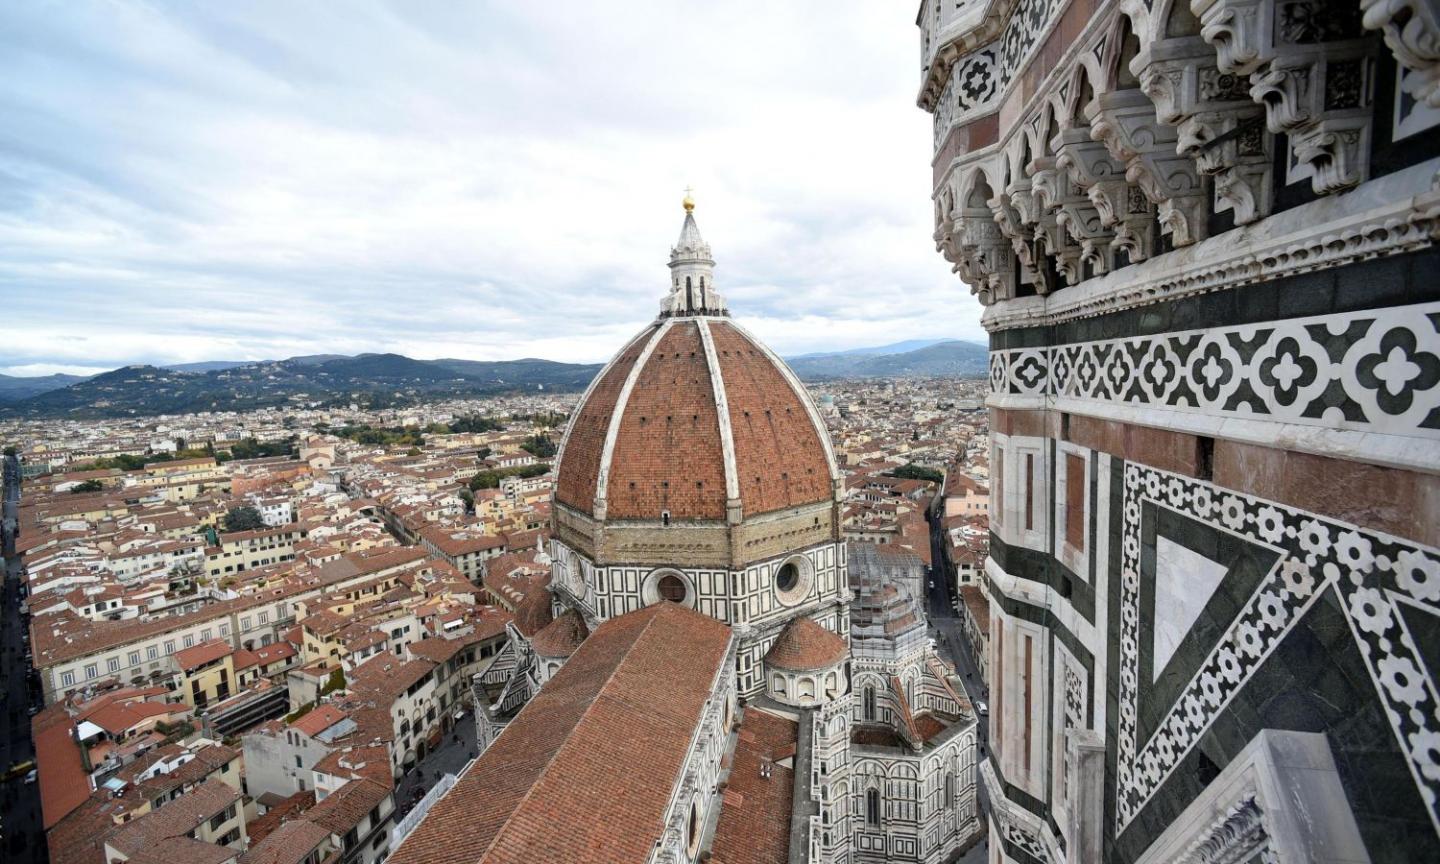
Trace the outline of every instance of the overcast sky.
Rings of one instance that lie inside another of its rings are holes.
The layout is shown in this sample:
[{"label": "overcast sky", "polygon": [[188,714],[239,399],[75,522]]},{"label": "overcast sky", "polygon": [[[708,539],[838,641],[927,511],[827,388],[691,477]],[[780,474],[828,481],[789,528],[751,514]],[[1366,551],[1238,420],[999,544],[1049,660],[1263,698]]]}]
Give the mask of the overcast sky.
[{"label": "overcast sky", "polygon": [[698,222],[718,261],[717,282],[737,318],[785,354],[923,338],[981,338],[978,306],[933,248],[930,233],[928,116],[914,106],[919,67],[913,4],[889,2],[518,2],[132,3],[67,1],[0,4],[0,373],[95,371],[124,364],[280,358],[305,353],[393,351],[420,358],[604,360],[656,311],[666,287],[668,249],[681,228],[683,187],[694,184]]}]

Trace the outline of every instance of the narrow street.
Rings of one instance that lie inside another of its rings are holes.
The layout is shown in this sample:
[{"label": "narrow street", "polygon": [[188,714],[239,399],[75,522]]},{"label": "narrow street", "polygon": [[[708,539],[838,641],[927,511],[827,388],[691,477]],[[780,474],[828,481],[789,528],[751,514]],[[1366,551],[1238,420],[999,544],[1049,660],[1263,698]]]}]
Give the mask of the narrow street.
[{"label": "narrow street", "polygon": [[[926,609],[931,629],[941,656],[954,665],[958,676],[972,704],[989,702],[988,690],[973,661],[957,607],[959,600],[953,585],[953,570],[949,564],[940,522],[933,512],[927,513],[931,529],[931,566],[929,570]],[[962,855],[951,864],[982,864],[988,860],[988,837]],[[979,717],[977,732],[978,758],[984,760],[988,754],[988,717]],[[988,809],[988,802],[977,776],[978,805],[982,818]]]},{"label": "narrow street", "polygon": [[[0,627],[0,681],[4,689],[3,730],[0,734],[0,771],[9,774],[9,768],[34,759],[29,710],[38,701],[30,684],[30,667],[25,658],[27,648],[25,624],[20,613],[20,561],[9,554],[13,551],[13,533],[17,523],[20,486],[18,461],[11,457],[4,459],[5,495],[0,519],[3,523],[4,579]],[[0,789],[0,859],[17,864],[42,864],[48,859],[42,829],[38,782],[26,782],[26,772],[18,772],[12,777],[6,776]]]},{"label": "narrow street", "polygon": [[473,713],[468,709],[446,735],[440,745],[397,783],[395,794],[397,821],[410,811],[416,802],[445,774],[459,774],[476,752],[476,732]]},{"label": "narrow street", "polygon": [[[980,702],[989,703],[988,690],[970,653],[969,644],[963,633],[962,619],[956,607],[959,599],[954,590],[954,578],[946,558],[942,532],[937,519],[931,521],[932,560],[926,609],[941,655],[954,665],[972,703]],[[979,740],[983,754],[988,746],[988,723],[981,722],[979,732]]]}]

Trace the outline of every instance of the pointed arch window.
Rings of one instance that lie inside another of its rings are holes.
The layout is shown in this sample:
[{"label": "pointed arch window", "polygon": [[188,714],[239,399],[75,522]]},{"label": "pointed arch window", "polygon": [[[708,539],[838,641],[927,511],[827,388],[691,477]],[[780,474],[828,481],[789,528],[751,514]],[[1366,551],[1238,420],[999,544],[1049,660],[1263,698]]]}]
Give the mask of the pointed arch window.
[{"label": "pointed arch window", "polygon": [[876,718],[876,697],[873,685],[867,685],[864,690],[863,707],[863,718],[867,721],[874,721]]},{"label": "pointed arch window", "polygon": [[879,826],[880,822],[880,794],[878,789],[873,788],[866,791],[866,803],[865,816],[867,825],[874,826]]}]

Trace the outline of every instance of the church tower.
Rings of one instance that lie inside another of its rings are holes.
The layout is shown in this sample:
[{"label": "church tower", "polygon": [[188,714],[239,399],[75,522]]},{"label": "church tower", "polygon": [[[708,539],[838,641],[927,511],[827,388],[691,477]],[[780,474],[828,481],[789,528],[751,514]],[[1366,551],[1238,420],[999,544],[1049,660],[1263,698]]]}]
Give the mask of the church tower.
[{"label": "church tower", "polygon": [[[737,674],[741,695],[753,695],[766,688],[765,657],[789,624],[801,618],[834,635],[843,650],[849,627],[845,553],[840,534],[841,480],[824,424],[807,391],[783,361],[733,321],[714,281],[715,262],[695,220],[693,199],[686,195],[683,227],[670,257],[671,282],[658,315],[609,362],[582,397],[560,449],[553,515],[553,590],[560,605],[577,610],[591,628],[611,618],[664,601],[677,602],[731,625],[738,635]],[[805,705],[849,692],[842,667],[829,663],[821,670],[787,670],[780,678],[791,700]]]}]

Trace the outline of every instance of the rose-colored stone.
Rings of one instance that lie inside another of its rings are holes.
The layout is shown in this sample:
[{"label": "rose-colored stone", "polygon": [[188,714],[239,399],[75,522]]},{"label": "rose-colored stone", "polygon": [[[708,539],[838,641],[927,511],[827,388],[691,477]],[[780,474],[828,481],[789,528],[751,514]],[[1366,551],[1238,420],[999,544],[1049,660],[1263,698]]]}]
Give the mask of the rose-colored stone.
[{"label": "rose-colored stone", "polygon": [[1214,461],[1214,480],[1217,485],[1429,545],[1440,545],[1440,477],[1412,471],[1234,442],[1216,441]]}]

